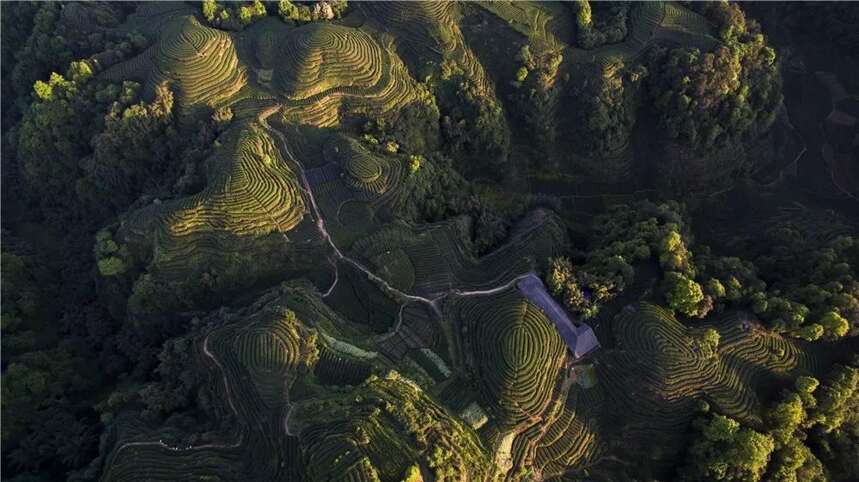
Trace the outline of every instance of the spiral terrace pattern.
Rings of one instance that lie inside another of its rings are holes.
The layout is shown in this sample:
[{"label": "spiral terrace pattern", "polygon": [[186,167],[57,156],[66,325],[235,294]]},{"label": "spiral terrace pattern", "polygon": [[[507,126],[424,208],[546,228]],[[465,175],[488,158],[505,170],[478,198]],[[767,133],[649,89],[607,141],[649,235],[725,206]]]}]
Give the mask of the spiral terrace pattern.
[{"label": "spiral terrace pattern", "polygon": [[[564,405],[563,409],[536,444],[533,462],[534,466],[543,476],[560,475],[567,471],[570,466],[584,466],[593,460],[600,448],[597,439],[597,429],[594,417],[588,412],[589,404],[596,402],[589,400],[568,400]],[[582,409],[572,407],[575,402],[581,403]]]},{"label": "spiral terrace pattern", "polygon": [[691,331],[678,322],[668,310],[644,303],[633,309],[625,309],[613,322],[613,331],[617,340],[616,350],[605,350],[599,354],[598,376],[602,387],[611,403],[610,412],[622,413],[624,439],[631,443],[647,444],[661,441],[665,446],[679,448],[680,441],[669,434],[680,434],[694,413],[696,400],[705,399],[716,406],[721,413],[749,422],[759,422],[763,402],[755,388],[763,395],[779,383],[785,383],[801,374],[814,373],[821,368],[814,359],[828,358],[822,351],[815,358],[806,354],[810,347],[800,350],[798,343],[761,330],[743,328],[744,316],[734,313],[712,326],[721,333],[721,342],[717,353],[710,358],[698,348]]},{"label": "spiral terrace pattern", "polygon": [[284,402],[287,381],[300,364],[302,352],[307,352],[307,347],[303,347],[297,327],[279,316],[243,328],[234,334],[232,351],[251,375],[263,400],[268,407],[277,407]]},{"label": "spiral terrace pattern", "polygon": [[284,102],[284,115],[289,120],[321,127],[338,125],[341,115],[346,113],[382,116],[395,111],[417,99],[415,84],[397,56],[392,54],[389,46],[381,44],[369,34],[361,30],[324,23],[314,23],[293,29],[269,25],[258,29],[256,43],[265,54],[257,56],[264,70],[271,70],[271,88]]},{"label": "spiral terrace pattern", "polygon": [[304,204],[293,172],[280,155],[269,136],[255,124],[242,124],[232,127],[222,140],[223,144],[210,160],[210,177],[207,188],[203,192],[185,199],[151,205],[132,214],[121,231],[123,238],[134,245],[154,245],[154,257],[151,268],[169,276],[185,277],[198,257],[217,259],[226,250],[231,252],[230,243],[238,239],[253,239],[275,232],[286,233],[300,222],[304,214]]},{"label": "spiral terrace pattern", "polygon": [[213,381],[209,384],[215,394],[216,410],[237,415],[239,433],[230,440],[193,444],[173,438],[175,433],[169,430],[153,433],[134,418],[118,427],[119,436],[114,449],[105,461],[104,480],[218,480],[296,480],[298,457],[296,439],[290,435],[288,425],[291,406],[289,387],[312,370],[317,348],[314,332],[290,314],[279,291],[271,291],[247,308],[235,312],[219,311],[207,317],[208,326],[217,326],[195,339],[195,351],[209,370]]},{"label": "spiral terrace pattern", "polygon": [[[374,480],[401,480],[409,466],[415,463],[433,468],[436,474],[446,474],[445,481],[488,480],[491,465],[483,453],[483,449],[477,436],[449,414],[416,386],[394,375],[383,378],[369,379],[353,393],[319,408],[309,404],[299,409],[299,416],[308,422],[302,424],[301,435],[302,448],[307,455],[308,479],[312,481],[333,480],[369,481]],[[435,465],[427,459],[441,455]]]},{"label": "spiral terrace pattern", "polygon": [[288,387],[298,376],[297,370],[310,370],[306,363],[310,358],[309,353],[316,349],[308,332],[287,316],[285,309],[274,304],[240,324],[233,324],[218,330],[211,336],[210,345],[214,354],[223,366],[231,385],[235,388],[237,408],[249,420],[270,420],[271,416],[279,415],[288,401]]},{"label": "spiral terrace pattern", "polygon": [[368,18],[381,26],[380,30],[387,31],[392,30],[396,32],[398,50],[410,66],[413,72],[418,72],[428,62],[439,64],[444,60],[451,60],[461,69],[466,77],[473,80],[482,91],[491,95],[493,91],[491,83],[478,59],[467,45],[457,22],[458,8],[455,2],[438,1],[416,2],[367,2],[360,5],[366,10]]},{"label": "spiral terrace pattern", "polygon": [[105,70],[102,78],[117,82],[133,80],[143,83],[145,94],[152,95],[155,87],[166,80],[175,92],[178,105],[183,108],[201,105],[214,106],[233,96],[247,84],[246,68],[239,61],[232,36],[228,33],[201,25],[196,18],[190,15],[140,19],[141,24],[146,26],[145,30],[157,31],[159,40],[140,55]]},{"label": "spiral terrace pattern", "polygon": [[[131,78],[144,81],[145,92],[152,93],[155,86],[168,80],[177,95],[177,101],[182,108],[197,105],[213,105],[239,91],[247,82],[246,68],[239,62],[232,36],[228,33],[201,25],[195,17],[187,15],[172,18],[160,28],[158,41],[141,55],[107,70],[104,77],[109,80],[121,81]],[[147,73],[141,78],[142,70]]]},{"label": "spiral terrace pattern", "polygon": [[156,442],[142,442],[137,445],[132,441],[112,456],[102,477],[103,481],[167,481],[188,480],[192,473],[194,480],[241,480],[246,473],[242,468],[242,452],[232,447],[188,449],[183,447],[178,448]]},{"label": "spiral terrace pattern", "polygon": [[[643,303],[622,311],[612,323],[612,331],[616,338],[616,348],[604,350],[596,354],[597,386],[586,389],[574,385],[568,395],[560,394],[561,410],[547,410],[546,420],[530,426],[518,435],[513,445],[512,457],[517,465],[527,465],[544,477],[560,476],[572,467],[585,468],[598,463],[609,443],[616,442],[628,450],[648,451],[657,446],[664,459],[682,449],[682,433],[695,413],[697,400],[704,399],[715,405],[719,412],[751,423],[759,422],[763,403],[775,387],[788,382],[800,374],[820,374],[835,355],[826,353],[826,349],[790,340],[752,327],[744,313],[731,313],[714,323],[694,329],[687,328],[677,321],[669,311],[654,305]],[[720,348],[711,358],[697,347],[694,331],[714,327],[721,335]]]},{"label": "spiral terrace pattern", "polygon": [[398,169],[392,169],[388,160],[378,157],[370,152],[357,140],[344,135],[336,135],[326,142],[323,150],[325,159],[340,166],[345,175],[345,180],[352,188],[376,194],[384,194],[390,187],[390,180],[398,174]]},{"label": "spiral terrace pattern", "polygon": [[533,305],[512,289],[500,294],[462,300],[459,316],[464,326],[466,343],[474,355],[474,375],[481,389],[483,399],[490,405],[502,429],[511,428],[527,420],[540,416],[550,401],[557,384],[559,371],[565,359],[565,347],[556,330],[540,309]]},{"label": "spiral terrace pattern", "polygon": [[[151,262],[147,273],[170,281],[183,280],[245,254],[257,265],[270,263],[269,253],[303,253],[302,243],[323,245],[313,270],[295,270],[310,279],[281,284],[248,308],[210,315],[189,334],[207,382],[203,390],[214,413],[229,421],[215,442],[192,446],[170,440],[174,428],[142,428],[112,437],[104,465],[105,480],[304,480],[400,480],[413,463],[439,480],[500,480],[499,474],[477,434],[456,416],[476,403],[491,416],[479,433],[490,443],[506,440],[497,461],[509,480],[576,477],[584,467],[601,476],[602,458],[618,458],[612,444],[638,449],[649,444],[676,453],[697,401],[705,399],[723,413],[755,423],[768,389],[800,374],[824,371],[829,358],[818,350],[744,325],[745,317],[737,312],[701,326],[717,328],[722,338],[717,354],[705,356],[696,345],[697,330],[684,327],[667,311],[646,303],[603,320],[600,334],[617,339],[594,356],[595,387],[576,386],[563,341],[541,311],[511,288],[518,275],[535,270],[566,243],[567,230],[554,216],[538,208],[512,227],[507,244],[477,260],[471,253],[472,220],[465,216],[419,227],[397,221],[397,210],[414,191],[401,188],[408,173],[403,155],[379,154],[352,137],[328,129],[353,116],[392,117],[404,106],[429,99],[429,90],[414,80],[430,63],[475,82],[479,96],[494,100],[493,85],[459,28],[459,5],[453,2],[369,2],[354,6],[355,17],[294,27],[271,15],[233,34],[200,25],[199,7],[148,5],[139,8],[134,20],[154,43],[140,56],[100,73],[108,80],[139,80],[149,91],[160,82],[170,81],[180,106],[231,107],[233,125],[218,141],[219,146],[205,165],[208,185],[197,195],[147,206],[128,216],[116,236]],[[565,49],[566,61],[605,64],[636,58],[657,42],[711,46],[711,28],[702,17],[673,3],[645,2],[631,7],[626,41],[590,51]],[[418,377],[446,402],[445,408],[412,382],[394,373],[378,378],[393,366],[432,372],[427,348],[455,373]],[[549,21],[543,14],[530,21],[548,38]],[[302,186],[289,166],[300,166],[304,158],[316,168],[300,172]],[[525,15],[527,11],[511,4],[496,16]],[[275,283],[293,274],[278,264]],[[305,220],[305,202],[314,208],[311,222]],[[334,269],[333,283],[327,278],[329,261]]]}]

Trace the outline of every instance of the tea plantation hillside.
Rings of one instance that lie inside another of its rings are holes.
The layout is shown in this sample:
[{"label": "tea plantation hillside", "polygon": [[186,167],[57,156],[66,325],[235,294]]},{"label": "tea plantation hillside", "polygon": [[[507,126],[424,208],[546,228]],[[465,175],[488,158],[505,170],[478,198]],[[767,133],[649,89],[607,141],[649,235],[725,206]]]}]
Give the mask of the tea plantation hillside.
[{"label": "tea plantation hillside", "polygon": [[859,481],[859,190],[854,159],[859,159],[859,67],[853,46],[859,6],[850,3],[769,5],[731,2],[476,1],[208,0],[179,2],[2,2],[2,200],[2,395],[2,481],[31,481],[627,481],[646,480]]}]

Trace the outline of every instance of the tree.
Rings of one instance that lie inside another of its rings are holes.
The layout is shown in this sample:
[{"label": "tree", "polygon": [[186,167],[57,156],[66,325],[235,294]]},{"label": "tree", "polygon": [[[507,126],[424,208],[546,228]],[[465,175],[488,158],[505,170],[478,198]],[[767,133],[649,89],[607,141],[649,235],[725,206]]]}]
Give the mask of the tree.
[{"label": "tree", "polygon": [[699,309],[701,304],[704,300],[704,295],[700,284],[688,278],[681,273],[670,271],[665,274],[664,282],[666,299],[670,308],[679,311],[687,316],[699,316]]},{"label": "tree", "polygon": [[423,482],[423,478],[421,474],[418,466],[413,464],[408,468],[404,477],[403,478],[403,482]]},{"label": "tree", "polygon": [[[12,73],[12,80],[16,93],[20,96],[25,96],[37,80],[48,77],[52,71],[65,68],[72,59],[73,54],[66,38],[60,34],[59,19],[62,7],[59,3],[51,2],[41,4],[33,19],[33,28],[23,48],[16,53],[16,64]],[[11,8],[7,5],[4,10]],[[3,12],[5,17],[8,12]]]},{"label": "tree", "polygon": [[201,5],[202,11],[204,17],[207,21],[212,22],[215,20],[218,6],[216,0],[203,0]]},{"label": "tree", "polygon": [[251,23],[252,17],[252,12],[250,8],[246,6],[239,7],[239,20],[242,25],[247,25]]},{"label": "tree", "polygon": [[819,388],[818,401],[818,407],[814,414],[815,420],[824,433],[832,432],[841,426],[848,414],[848,409],[857,405],[857,388],[859,388],[859,369],[849,366],[837,366],[824,385]]},{"label": "tree", "polygon": [[[77,190],[93,205],[110,206],[116,209],[123,208],[135,200],[143,190],[159,183],[171,166],[170,157],[182,152],[182,148],[192,146],[186,139],[181,139],[173,122],[173,94],[167,84],[161,84],[155,88],[155,99],[150,103],[137,102],[122,109],[113,109],[105,118],[105,128],[91,140],[94,150],[92,158],[83,163],[86,176]],[[132,86],[136,93],[139,86]]]},{"label": "tree", "polygon": [[592,21],[592,13],[590,4],[588,0],[581,0],[577,3],[579,7],[577,17],[576,15],[577,26],[582,29],[586,29],[591,27]]},{"label": "tree", "polygon": [[83,359],[75,356],[64,348],[54,348],[24,354],[18,357],[15,362],[9,365],[3,374],[2,392],[3,410],[2,438],[4,445],[16,441],[26,426],[36,418],[39,410],[48,406],[61,396],[67,396],[86,389],[96,382],[94,378],[84,376]]},{"label": "tree", "polygon": [[[497,166],[506,164],[510,141],[510,132],[501,105],[495,97],[486,92],[471,78],[462,72],[456,71],[447,75],[439,92],[439,105],[444,114],[441,119],[442,133],[453,156],[474,159],[484,166]],[[483,174],[498,176],[507,171],[501,169],[484,169]]]},{"label": "tree", "polygon": [[417,155],[411,155],[409,158],[409,172],[412,174],[416,173],[421,167],[424,161],[423,156]]},{"label": "tree", "polygon": [[726,290],[724,286],[718,279],[714,278],[710,278],[707,282],[705,286],[705,292],[709,295],[716,299],[724,298],[726,294]]},{"label": "tree", "polygon": [[278,3],[278,12],[283,20],[289,20],[296,21],[300,19],[299,8],[289,0],[280,0]]},{"label": "tree", "polygon": [[720,335],[718,331],[712,328],[708,328],[704,330],[699,339],[700,348],[704,355],[711,358],[717,354],[720,340]]},{"label": "tree", "polygon": [[[736,447],[730,451],[730,456],[734,459],[734,463],[740,471],[750,475],[753,480],[759,479],[763,474],[774,448],[774,443],[773,439],[770,435],[760,433],[750,429],[744,429],[739,432],[736,442]],[[745,475],[740,478],[746,478]]]},{"label": "tree", "polygon": [[814,408],[816,405],[816,401],[813,395],[812,395],[820,384],[819,380],[813,377],[807,376],[799,376],[795,382],[795,388],[803,402],[804,406],[808,408]]},{"label": "tree", "polygon": [[567,283],[572,280],[573,274],[573,268],[570,259],[566,257],[555,257],[549,259],[549,269],[546,280],[551,293],[556,296],[561,294],[566,288]]},{"label": "tree", "polygon": [[771,431],[777,442],[781,444],[787,444],[791,439],[795,437],[795,433],[805,421],[806,414],[801,397],[797,393],[792,393],[768,412],[767,416]]},{"label": "tree", "polygon": [[737,5],[724,2],[716,2],[706,12],[722,30],[722,44],[712,52],[702,52],[695,48],[657,49],[651,61],[649,83],[652,101],[659,111],[660,121],[671,137],[696,150],[705,152],[733,143],[740,142],[765,132],[773,122],[782,99],[780,78],[774,50],[767,45],[757,23],[747,19]]},{"label": "tree", "polygon": [[128,267],[125,260],[129,258],[129,254],[126,246],[120,246],[113,240],[109,231],[105,229],[98,231],[96,238],[96,242],[93,250],[99,271],[102,276],[116,276],[125,273]]},{"label": "tree", "polygon": [[522,66],[517,70],[515,77],[516,82],[520,83],[521,84],[528,76],[529,71],[526,67]]},{"label": "tree", "polygon": [[747,428],[743,428],[737,421],[721,415],[715,414],[707,418],[699,418],[693,424],[700,434],[689,447],[685,464],[680,470],[680,479],[687,480],[759,481],[763,474],[775,445],[772,436]]},{"label": "tree", "polygon": [[87,117],[88,112],[76,108],[79,90],[77,84],[56,73],[52,73],[48,82],[38,81],[33,85],[35,100],[23,119],[18,134],[18,155],[21,162],[25,178],[37,191],[67,198],[71,193],[69,185],[73,186],[78,168],[78,161],[88,150],[88,139],[85,132],[80,131],[79,126],[88,124],[82,120]]},{"label": "tree", "polygon": [[823,328],[825,333],[829,336],[835,338],[839,338],[845,336],[849,330],[849,324],[848,320],[835,311],[829,311],[820,318],[819,323]]},{"label": "tree", "polygon": [[252,14],[255,17],[263,17],[267,15],[266,7],[261,0],[253,0],[251,8]]},{"label": "tree", "polygon": [[8,361],[16,355],[36,347],[36,329],[40,328],[39,324],[41,315],[40,302],[40,292],[30,270],[26,259],[4,251],[0,263],[3,279],[0,289],[2,289],[2,315],[0,315],[0,327],[2,327],[2,351],[4,361]]},{"label": "tree", "polygon": [[[581,128],[579,136],[588,150],[587,154],[597,157],[607,157],[628,145],[631,132],[635,122],[640,89],[643,84],[642,80],[647,77],[647,70],[639,64],[627,65],[622,59],[613,59],[590,74],[588,82],[576,87],[576,95],[582,99],[582,104],[578,110]],[[605,173],[609,176],[614,173]]]},{"label": "tree", "polygon": [[815,341],[819,339],[823,336],[824,332],[824,327],[818,324],[814,323],[812,324],[806,325],[794,331],[794,335],[807,341]]}]

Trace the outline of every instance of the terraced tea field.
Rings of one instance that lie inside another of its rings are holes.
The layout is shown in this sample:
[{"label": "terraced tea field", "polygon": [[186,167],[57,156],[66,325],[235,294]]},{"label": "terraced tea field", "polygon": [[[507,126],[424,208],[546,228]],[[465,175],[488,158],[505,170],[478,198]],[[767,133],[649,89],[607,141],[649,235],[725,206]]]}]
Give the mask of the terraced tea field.
[{"label": "terraced tea field", "polygon": [[258,239],[273,234],[283,237],[303,220],[305,208],[294,173],[276,148],[272,140],[258,124],[248,123],[231,129],[210,160],[209,185],[200,193],[187,198],[164,202],[156,202],[131,214],[121,230],[120,238],[137,249],[154,251],[150,270],[168,278],[181,278],[198,263],[215,263],[226,252],[238,250],[237,240],[245,238]]},{"label": "terraced tea field", "polygon": [[464,347],[473,359],[474,376],[481,386],[481,398],[484,405],[489,407],[498,424],[507,429],[540,416],[551,399],[557,383],[560,369],[565,357],[565,347],[553,325],[537,307],[526,301],[513,290],[496,295],[463,300],[457,315],[461,321],[464,334]]},{"label": "terraced tea field", "polygon": [[[787,385],[799,375],[820,375],[838,354],[825,347],[787,339],[764,330],[747,313],[735,312],[700,327],[688,328],[678,322],[670,312],[654,304],[628,305],[612,322],[612,333],[616,343],[615,348],[601,350],[594,356],[598,385],[590,389],[573,389],[579,391],[594,391],[600,395],[597,405],[588,408],[590,415],[581,422],[601,427],[600,433],[612,443],[627,446],[630,454],[646,453],[666,463],[682,449],[682,431],[695,414],[698,401],[705,400],[719,412],[757,426],[761,421],[760,415],[774,388]],[[708,327],[716,328],[722,338],[717,353],[709,356],[695,341],[695,332]]]},{"label": "terraced tea field", "polygon": [[[570,256],[576,275],[589,276],[589,250],[598,250],[580,226],[619,200],[639,200],[639,194],[537,196],[515,180],[489,183],[486,171],[474,180],[447,172],[496,169],[518,174],[521,167],[460,150],[431,147],[424,153],[400,139],[413,130],[410,107],[433,107],[434,146],[472,135],[510,136],[510,103],[497,97],[513,78],[492,78],[485,54],[460,29],[465,15],[475,30],[500,20],[529,43],[564,53],[559,75],[590,75],[601,67],[631,65],[657,46],[684,45],[710,51],[718,45],[714,28],[703,16],[675,2],[632,2],[623,41],[587,50],[574,46],[575,13],[566,6],[519,2],[359,2],[330,17],[299,21],[276,19],[268,2],[268,17],[234,25],[182,4],[145,5],[129,16],[116,31],[143,33],[150,45],[139,54],[98,74],[98,80],[142,82],[144,99],[165,82],[176,94],[176,115],[182,128],[204,125],[213,112],[226,117],[211,151],[192,167],[202,174],[202,186],[192,195],[146,196],[115,220],[115,240],[135,264],[124,281],[134,322],[142,326],[159,317],[134,303],[148,296],[177,298],[187,372],[176,382],[170,343],[136,355],[157,368],[129,395],[132,407],[111,422],[94,469],[105,480],[271,480],[430,481],[620,480],[642,459],[666,475],[683,453],[686,432],[701,403],[756,428],[773,393],[800,375],[822,375],[841,355],[841,345],[799,342],[768,331],[747,312],[731,308],[702,320],[680,321],[667,308],[658,282],[664,274],[655,262],[637,267],[627,293],[616,293],[616,279],[599,279],[576,293],[587,299],[603,288],[618,300],[595,318],[596,348],[581,354],[567,344],[550,316],[582,300],[555,298],[557,305],[532,301],[517,288],[525,277],[536,281],[548,301],[542,280],[552,257]],[[592,169],[627,167],[632,141]],[[159,395],[180,407],[173,418],[144,406]],[[699,340],[707,327],[720,333],[718,350],[708,353]],[[463,187],[462,206],[440,202],[448,184]],[[401,215],[414,204],[433,214]],[[583,208],[560,202],[593,197]],[[841,227],[817,231],[827,239]],[[485,246],[481,230],[494,230]]]}]

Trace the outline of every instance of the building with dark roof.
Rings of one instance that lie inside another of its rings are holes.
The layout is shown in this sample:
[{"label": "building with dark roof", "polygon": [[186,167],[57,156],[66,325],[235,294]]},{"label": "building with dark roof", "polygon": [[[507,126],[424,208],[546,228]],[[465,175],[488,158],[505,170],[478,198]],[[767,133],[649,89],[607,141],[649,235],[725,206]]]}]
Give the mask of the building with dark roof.
[{"label": "building with dark roof", "polygon": [[521,293],[542,310],[546,316],[552,320],[562,338],[575,358],[578,359],[597,349],[599,345],[597,338],[591,327],[585,323],[575,324],[570,318],[567,313],[549,294],[541,279],[533,273],[530,273],[517,282],[517,286]]}]

